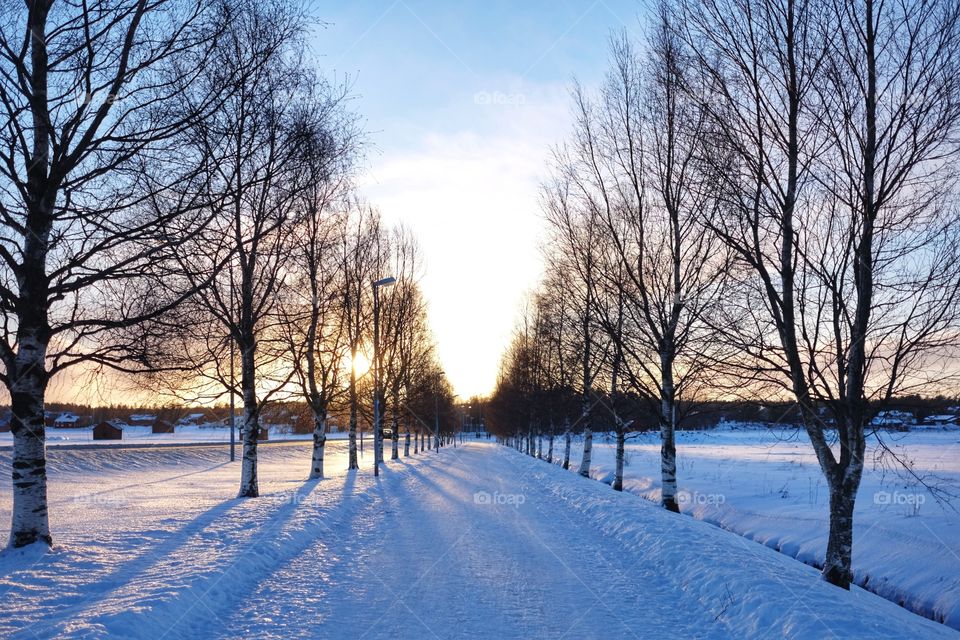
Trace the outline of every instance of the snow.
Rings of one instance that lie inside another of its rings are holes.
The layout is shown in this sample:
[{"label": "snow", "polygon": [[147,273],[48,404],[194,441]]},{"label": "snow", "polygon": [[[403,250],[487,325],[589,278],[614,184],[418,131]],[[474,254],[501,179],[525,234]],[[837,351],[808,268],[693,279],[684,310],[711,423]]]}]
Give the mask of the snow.
[{"label": "snow", "polygon": [[[274,443],[261,447],[261,499],[235,499],[240,463],[227,463],[223,447],[50,449],[51,514],[57,547],[47,554],[33,548],[0,553],[0,637],[143,638],[461,638],[651,637],[716,638],[822,637],[861,638],[949,638],[956,633],[858,588],[846,593],[822,582],[815,569],[701,521],[667,512],[643,500],[484,441],[388,463],[379,480],[367,469],[347,473],[345,442],[329,445],[326,466],[334,475],[322,481],[307,481],[310,447],[299,443]],[[9,454],[0,452],[0,518],[10,518]]]},{"label": "snow", "polygon": [[[823,561],[828,529],[828,490],[806,435],[793,429],[729,428],[710,431],[678,432],[678,479],[682,512],[744,536],[813,566]],[[853,565],[856,583],[915,611],[960,630],[960,515],[955,504],[942,504],[880,448],[876,439],[868,440],[865,472],[856,504]],[[926,431],[903,433],[880,433],[884,442],[899,457],[909,463],[914,474],[954,495],[960,494],[960,431]],[[654,502],[660,502],[659,435],[649,432],[627,446],[624,489]],[[591,477],[612,483],[615,459],[614,446],[595,434]],[[572,468],[579,462],[581,447],[576,443],[571,451]]]},{"label": "snow", "polygon": [[[48,447],[83,445],[110,446],[197,443],[209,443],[213,442],[230,443],[230,427],[203,425],[176,425],[174,433],[153,434],[151,426],[123,425],[123,438],[119,441],[94,441],[92,437],[92,427],[80,428],[47,428],[45,432]],[[312,433],[287,433],[270,426],[270,439],[312,441]],[[12,446],[13,440],[12,432],[0,433],[0,449]],[[345,432],[327,433],[328,439],[346,439],[349,434]],[[235,437],[239,443],[240,437],[238,428]],[[370,435],[366,434],[365,438],[370,439]]]}]

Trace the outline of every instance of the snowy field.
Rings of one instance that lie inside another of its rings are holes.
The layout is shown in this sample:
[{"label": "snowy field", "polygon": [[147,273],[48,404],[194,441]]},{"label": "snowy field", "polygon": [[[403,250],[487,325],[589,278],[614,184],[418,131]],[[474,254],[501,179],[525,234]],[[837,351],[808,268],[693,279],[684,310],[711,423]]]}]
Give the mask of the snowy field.
[{"label": "snowy field", "polygon": [[[226,462],[222,447],[50,450],[51,515],[57,546],[51,553],[22,550],[0,554],[0,637],[23,638],[668,638],[954,638],[957,633],[859,588],[845,593],[821,581],[816,570],[775,551],[695,519],[667,513],[647,502],[490,443],[473,443],[388,464],[379,482],[366,470],[346,473],[345,442],[329,446],[328,480],[305,482],[310,447],[297,443],[269,445],[261,448],[260,499],[235,499],[240,464]],[[10,518],[9,453],[0,453],[0,520]],[[630,468],[639,468],[639,451]]]},{"label": "snowy field", "polygon": [[[150,427],[134,426],[124,426],[122,440],[93,440],[92,428],[69,428],[65,429],[47,428],[45,432],[48,447],[80,445],[112,446],[119,445],[138,445],[184,443],[203,443],[220,442],[228,445],[230,438],[230,429],[225,427],[192,426],[178,427],[174,433],[154,434]],[[312,440],[312,434],[283,433],[271,430],[269,434],[272,440]],[[10,432],[0,433],[0,448],[13,446],[13,437]],[[328,433],[328,439],[346,439],[349,433]],[[239,432],[235,435],[239,442]]]},{"label": "snowy field", "polygon": [[[867,463],[856,506],[853,565],[856,583],[927,616],[960,630],[960,498],[943,505],[917,479],[960,497],[960,432],[955,430],[880,434],[890,451],[909,463],[912,473],[908,473],[872,437],[868,442]],[[812,565],[823,561],[828,529],[828,491],[806,435],[793,430],[730,429],[678,433],[678,478],[682,511],[759,542]],[[628,443],[624,488],[657,503],[660,499],[659,435],[649,432]],[[601,437],[596,439],[590,475],[601,481],[612,482],[615,461],[613,444]],[[578,465],[583,448],[575,442],[571,458],[574,470]],[[557,440],[555,453],[562,453],[562,440]]]}]

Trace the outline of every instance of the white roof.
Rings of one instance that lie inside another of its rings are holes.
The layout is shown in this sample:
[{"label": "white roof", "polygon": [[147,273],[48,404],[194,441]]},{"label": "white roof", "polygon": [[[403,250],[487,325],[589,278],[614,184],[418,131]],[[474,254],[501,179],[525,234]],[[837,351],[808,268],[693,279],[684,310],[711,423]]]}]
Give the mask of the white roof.
[{"label": "white roof", "polygon": [[70,413],[63,413],[58,416],[55,421],[58,422],[77,422],[80,418],[74,414]]}]

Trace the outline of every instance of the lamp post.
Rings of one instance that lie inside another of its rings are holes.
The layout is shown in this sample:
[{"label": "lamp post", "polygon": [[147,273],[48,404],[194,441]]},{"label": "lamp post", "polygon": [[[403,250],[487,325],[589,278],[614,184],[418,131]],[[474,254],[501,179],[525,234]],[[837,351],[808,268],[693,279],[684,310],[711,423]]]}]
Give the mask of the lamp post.
[{"label": "lamp post", "polygon": [[229,337],[230,341],[230,360],[229,375],[230,379],[229,398],[229,403],[230,415],[229,419],[230,431],[230,458],[231,462],[235,461],[236,444],[235,425],[235,399],[234,395],[235,375],[234,369],[235,351],[235,340],[233,331],[234,315],[234,279],[231,259],[229,267],[230,299]]},{"label": "lamp post", "polygon": [[374,330],[373,345],[373,368],[374,392],[373,403],[374,417],[373,421],[374,439],[374,475],[379,477],[379,468],[381,452],[380,409],[379,366],[379,296],[378,292],[380,287],[393,285],[397,280],[391,276],[372,282],[373,296]]}]

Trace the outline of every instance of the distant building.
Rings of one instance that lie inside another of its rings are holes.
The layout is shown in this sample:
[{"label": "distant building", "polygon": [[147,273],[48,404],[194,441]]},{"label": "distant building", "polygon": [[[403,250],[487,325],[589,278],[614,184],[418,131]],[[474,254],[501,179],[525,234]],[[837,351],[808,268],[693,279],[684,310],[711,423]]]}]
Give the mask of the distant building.
[{"label": "distant building", "polygon": [[206,413],[193,413],[182,417],[178,422],[177,426],[185,427],[192,426],[198,426],[202,420],[206,418]]},{"label": "distant building", "polygon": [[72,413],[63,413],[55,418],[53,426],[58,429],[77,428],[81,426],[80,421],[80,417]]},{"label": "distant building", "polygon": [[905,429],[910,425],[914,424],[916,420],[913,414],[907,411],[888,410],[879,412],[871,422],[872,426],[880,428],[893,429]]},{"label": "distant building", "polygon": [[169,422],[163,421],[156,421],[151,425],[153,434],[158,434],[175,433],[175,426]]},{"label": "distant building", "polygon": [[144,426],[142,427],[153,426],[157,421],[157,416],[150,414],[132,414],[129,418],[129,424],[132,426]]},{"label": "distant building", "polygon": [[937,415],[929,416],[923,420],[923,424],[927,426],[936,427],[942,427],[957,426],[957,417],[949,414],[943,414],[941,415]]},{"label": "distant building", "polygon": [[108,421],[104,421],[94,426],[93,431],[93,440],[122,440],[123,431],[122,426],[118,423]]}]

